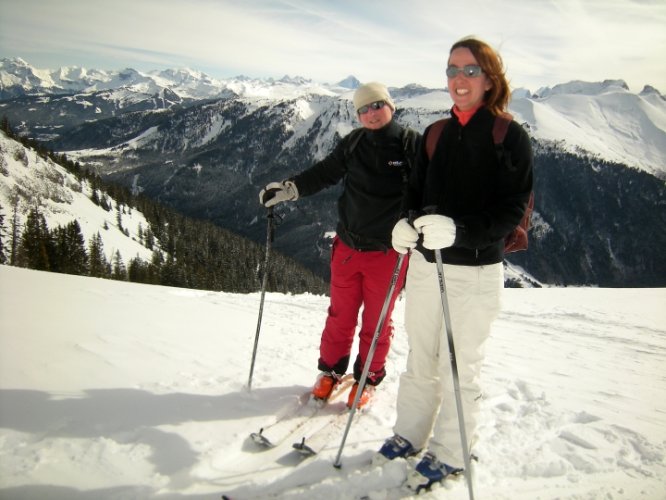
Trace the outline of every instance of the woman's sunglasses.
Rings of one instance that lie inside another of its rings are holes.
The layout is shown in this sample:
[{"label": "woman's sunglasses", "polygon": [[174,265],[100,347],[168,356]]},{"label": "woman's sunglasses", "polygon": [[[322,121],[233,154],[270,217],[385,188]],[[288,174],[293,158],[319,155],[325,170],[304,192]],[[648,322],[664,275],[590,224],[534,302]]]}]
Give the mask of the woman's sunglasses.
[{"label": "woman's sunglasses", "polygon": [[466,77],[476,77],[480,76],[483,72],[482,68],[478,65],[466,65],[462,68],[455,66],[448,66],[446,70],[446,74],[448,78],[455,78],[460,72]]}]

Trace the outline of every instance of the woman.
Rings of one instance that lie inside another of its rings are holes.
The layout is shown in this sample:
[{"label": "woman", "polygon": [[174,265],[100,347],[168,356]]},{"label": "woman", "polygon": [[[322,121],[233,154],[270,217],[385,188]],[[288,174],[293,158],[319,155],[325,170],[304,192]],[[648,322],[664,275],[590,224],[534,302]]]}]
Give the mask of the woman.
[{"label": "woman", "polygon": [[504,239],[520,221],[532,188],[532,152],[529,137],[517,122],[510,122],[502,147],[501,162],[492,135],[495,118],[507,109],[510,93],[500,56],[487,44],[474,38],[465,38],[455,43],[450,50],[447,69],[448,89],[454,103],[450,119],[443,129],[430,159],[425,148],[433,125],[426,129],[415,168],[410,178],[404,212],[417,215],[412,225],[406,217],[397,223],[392,232],[392,245],[401,254],[413,249],[407,274],[405,322],[410,348],[406,370],[401,376],[398,396],[395,435],[384,443],[376,458],[380,461],[415,455],[422,449],[428,450],[408,478],[408,485],[417,491],[462,471],[463,455],[434,250],[441,251],[459,378],[468,449],[473,445],[481,392],[479,378],[485,343],[489,336],[491,324],[500,311],[500,294],[503,287],[503,259]]}]

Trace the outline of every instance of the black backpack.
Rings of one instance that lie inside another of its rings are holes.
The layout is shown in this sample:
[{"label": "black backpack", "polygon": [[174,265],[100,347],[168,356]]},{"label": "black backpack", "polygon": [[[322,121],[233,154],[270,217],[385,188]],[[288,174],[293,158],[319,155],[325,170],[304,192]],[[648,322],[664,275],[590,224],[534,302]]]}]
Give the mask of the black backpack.
[{"label": "black backpack", "polygon": [[[528,233],[531,226],[531,217],[534,207],[534,192],[532,191],[529,198],[527,207],[519,224],[510,234],[505,237],[504,253],[508,253],[524,250],[528,249]],[[503,157],[503,143],[510,124],[513,118],[509,113],[503,113],[495,117],[492,133],[495,146],[498,157],[501,164]],[[426,141],[426,152],[429,159],[431,159],[435,151],[440,136],[446,124],[451,118],[445,118],[433,123],[430,128]]]}]

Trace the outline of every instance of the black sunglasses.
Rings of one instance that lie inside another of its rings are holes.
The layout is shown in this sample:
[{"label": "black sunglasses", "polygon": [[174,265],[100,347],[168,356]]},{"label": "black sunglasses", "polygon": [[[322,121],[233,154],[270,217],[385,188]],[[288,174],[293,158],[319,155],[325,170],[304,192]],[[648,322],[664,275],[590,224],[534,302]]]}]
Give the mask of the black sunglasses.
[{"label": "black sunglasses", "polygon": [[381,109],[385,106],[386,102],[379,100],[381,101],[376,101],[369,104],[363,106],[358,109],[358,115],[367,113],[370,109],[377,110]]},{"label": "black sunglasses", "polygon": [[448,66],[446,70],[446,74],[448,78],[452,78],[456,77],[460,72],[466,77],[476,77],[480,76],[483,72],[481,66],[477,65],[466,65],[462,68],[455,66]]}]

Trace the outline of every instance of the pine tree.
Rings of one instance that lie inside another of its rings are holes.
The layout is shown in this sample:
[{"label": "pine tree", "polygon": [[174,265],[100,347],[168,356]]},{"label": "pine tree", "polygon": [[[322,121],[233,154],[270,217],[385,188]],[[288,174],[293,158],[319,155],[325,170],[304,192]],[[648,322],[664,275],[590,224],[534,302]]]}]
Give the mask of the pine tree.
[{"label": "pine tree", "polygon": [[166,261],[161,267],[160,279],[160,283],[167,286],[184,287],[188,286],[186,275],[186,269],[184,265],[180,265],[172,255],[169,255]]},{"label": "pine tree", "polygon": [[4,223],[4,214],[2,210],[2,206],[0,204],[0,264],[4,264],[7,262],[7,258],[5,254],[5,249],[4,238],[6,233],[6,229]]},{"label": "pine tree", "polygon": [[50,271],[55,260],[55,246],[43,215],[37,208],[33,208],[29,213],[26,219],[25,228],[22,234],[19,251],[19,257],[20,265],[27,268],[46,271]]},{"label": "pine tree", "polygon": [[118,229],[122,232],[124,232],[124,230],[122,220],[122,212],[121,205],[117,204],[116,216],[116,220]]},{"label": "pine tree", "polygon": [[89,247],[89,276],[94,277],[107,278],[110,274],[110,266],[104,253],[103,241],[99,232],[91,239]]},{"label": "pine tree", "polygon": [[122,281],[126,281],[128,277],[127,274],[127,270],[123,262],[122,257],[118,249],[116,251],[113,258],[112,274],[111,275],[112,279]]},{"label": "pine tree", "polygon": [[11,253],[10,258],[10,265],[18,265],[19,257],[20,235],[21,228],[19,218],[19,201],[20,199],[17,193],[12,193],[12,213],[10,243],[11,248],[10,249]]},{"label": "pine tree", "polygon": [[152,250],[154,250],[155,241],[155,237],[153,232],[149,227],[144,233],[144,238],[145,242],[144,245],[147,249]]},{"label": "pine tree", "polygon": [[74,220],[64,227],[58,227],[54,233],[54,239],[56,246],[56,261],[52,270],[56,272],[79,275],[87,275],[89,267],[89,260],[84,239],[78,221]]},{"label": "pine tree", "polygon": [[129,281],[137,283],[149,283],[147,265],[143,260],[137,257],[130,260],[127,271],[128,271],[128,277]]},{"label": "pine tree", "polygon": [[70,249],[70,255],[69,259],[70,263],[70,268],[74,274],[82,275],[86,274],[89,268],[89,257],[86,249],[85,240],[79,224],[77,220],[73,220],[66,228],[68,245]]},{"label": "pine tree", "polygon": [[164,265],[164,257],[160,251],[154,250],[152,256],[151,263],[147,266],[148,279],[147,283],[160,284],[162,266]]}]

